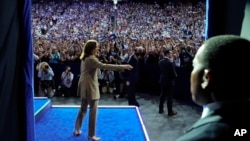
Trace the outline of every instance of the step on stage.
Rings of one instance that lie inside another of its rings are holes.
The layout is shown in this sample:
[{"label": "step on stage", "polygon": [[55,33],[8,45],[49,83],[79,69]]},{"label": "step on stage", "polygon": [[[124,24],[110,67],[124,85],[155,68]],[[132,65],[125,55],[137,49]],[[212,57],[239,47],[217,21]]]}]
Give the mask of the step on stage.
[{"label": "step on stage", "polygon": [[[87,134],[88,126],[89,110],[88,108],[87,114],[83,122],[82,135],[77,137],[73,136],[74,125],[79,106],[73,105],[52,105],[51,100],[45,97],[34,97],[34,103],[35,127],[35,137],[36,141],[88,141]],[[101,141],[149,141],[149,138],[141,116],[140,112],[138,108],[134,106],[98,106],[97,127],[96,131],[96,135],[101,137]]]}]

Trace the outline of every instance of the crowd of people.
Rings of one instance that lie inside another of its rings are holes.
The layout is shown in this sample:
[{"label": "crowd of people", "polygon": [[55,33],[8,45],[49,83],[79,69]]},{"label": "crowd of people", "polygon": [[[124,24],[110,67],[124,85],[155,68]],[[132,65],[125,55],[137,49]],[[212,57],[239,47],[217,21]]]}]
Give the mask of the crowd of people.
[{"label": "crowd of people", "polygon": [[[132,47],[136,49],[138,53],[144,53],[140,56],[148,63],[158,63],[159,58],[162,54],[163,48],[173,48],[175,58],[179,58],[180,51],[184,48],[192,55],[194,55],[199,46],[203,43],[205,31],[205,2],[199,2],[195,5],[188,3],[166,3],[162,9],[157,3],[152,4],[142,3],[135,3],[131,2],[127,3],[118,3],[116,11],[112,2],[106,2],[102,3],[94,2],[86,2],[86,3],[78,1],[73,3],[65,2],[53,2],[32,4],[32,23],[33,27],[32,32],[34,39],[34,53],[43,61],[54,63],[74,62],[79,61],[79,57],[81,53],[83,44],[89,39],[94,39],[100,42],[100,55],[104,55],[107,61],[110,61],[109,54],[113,51],[121,57],[126,51],[127,47]],[[117,24],[114,27],[114,21]],[[113,13],[117,12],[117,16]]]},{"label": "crowd of people", "polygon": [[[190,66],[192,59],[200,45],[204,42],[205,22],[205,3],[201,1],[195,4],[178,2],[172,3],[165,3],[163,7],[156,3],[118,2],[115,10],[113,2],[87,2],[81,1],[69,2],[65,1],[63,2],[52,2],[34,3],[32,7],[32,32],[34,39],[34,55],[38,58],[36,62],[60,63],[64,64],[72,62],[80,62],[79,58],[84,44],[88,39],[95,39],[100,43],[99,58],[103,63],[123,63],[128,55],[128,48],[130,47],[134,49],[140,64],[157,64],[164,55],[163,50],[170,48],[173,50],[173,60],[177,67],[183,67]],[[121,91],[117,85],[114,89],[107,89],[110,91],[114,90],[117,95]],[[122,76],[116,72],[113,75]],[[114,83],[119,83],[115,78]]]}]

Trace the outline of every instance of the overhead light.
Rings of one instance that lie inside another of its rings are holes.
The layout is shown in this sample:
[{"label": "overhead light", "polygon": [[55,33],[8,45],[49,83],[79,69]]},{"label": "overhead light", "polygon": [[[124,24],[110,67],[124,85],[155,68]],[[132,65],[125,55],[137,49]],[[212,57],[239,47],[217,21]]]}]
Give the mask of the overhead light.
[{"label": "overhead light", "polygon": [[119,0],[113,0],[113,3],[116,5],[118,1]]}]

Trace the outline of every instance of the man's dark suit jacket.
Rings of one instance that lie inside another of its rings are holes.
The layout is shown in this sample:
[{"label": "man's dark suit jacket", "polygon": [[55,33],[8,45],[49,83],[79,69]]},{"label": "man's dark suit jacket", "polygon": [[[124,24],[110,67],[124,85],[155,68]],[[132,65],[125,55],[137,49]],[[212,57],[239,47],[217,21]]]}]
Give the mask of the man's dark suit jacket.
[{"label": "man's dark suit jacket", "polygon": [[132,55],[127,63],[131,65],[134,68],[129,71],[126,71],[125,81],[129,81],[129,85],[126,87],[126,91],[128,95],[128,104],[130,105],[134,105],[139,107],[139,104],[136,99],[135,94],[136,89],[136,85],[138,78],[138,59],[136,55],[134,55],[136,54]]},{"label": "man's dark suit jacket", "polygon": [[[249,112],[250,106],[250,102],[249,100],[247,101],[241,101],[225,104],[216,109],[203,118],[199,119],[196,123],[194,123],[192,127],[186,131],[187,132],[176,141],[250,141],[250,116]],[[248,133],[244,134],[241,134],[242,129],[246,129]]]},{"label": "man's dark suit jacket", "polygon": [[161,85],[174,86],[175,86],[175,79],[177,76],[177,72],[176,74],[174,63],[172,63],[168,58],[164,58],[160,60],[159,65],[160,77],[159,82]]},{"label": "man's dark suit jacket", "polygon": [[136,54],[132,55],[130,59],[127,63],[131,65],[131,66],[134,68],[128,71],[129,70],[125,70],[125,80],[130,82],[131,83],[135,84],[137,82],[138,78],[138,59],[136,55],[134,55]]}]

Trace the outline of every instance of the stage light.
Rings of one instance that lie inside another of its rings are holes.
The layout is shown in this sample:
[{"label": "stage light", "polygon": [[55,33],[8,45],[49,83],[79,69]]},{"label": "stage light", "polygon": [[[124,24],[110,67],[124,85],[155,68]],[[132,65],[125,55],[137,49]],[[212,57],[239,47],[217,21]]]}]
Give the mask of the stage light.
[{"label": "stage light", "polygon": [[113,0],[113,3],[116,5],[118,1],[119,0]]}]

